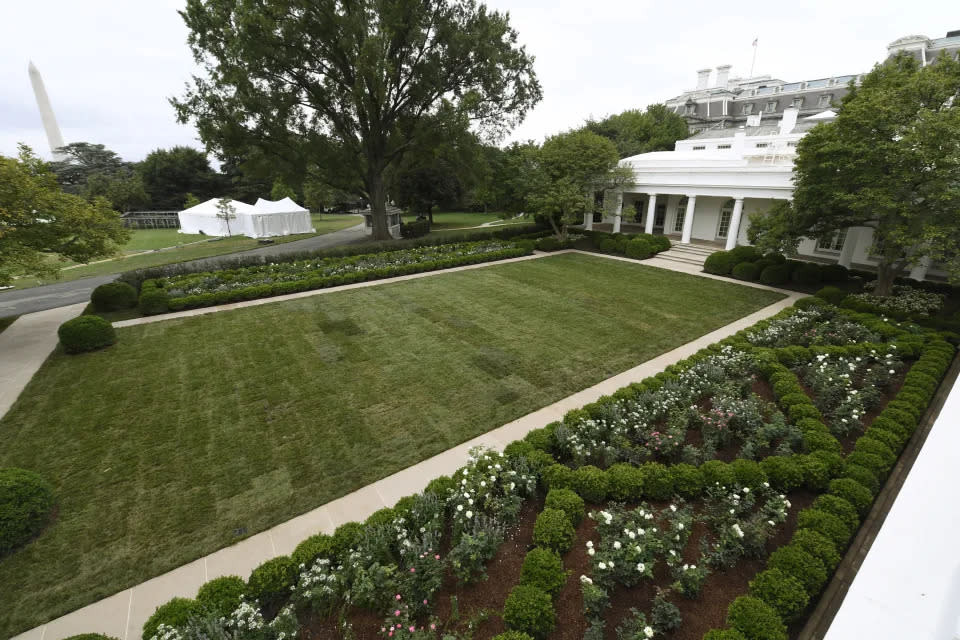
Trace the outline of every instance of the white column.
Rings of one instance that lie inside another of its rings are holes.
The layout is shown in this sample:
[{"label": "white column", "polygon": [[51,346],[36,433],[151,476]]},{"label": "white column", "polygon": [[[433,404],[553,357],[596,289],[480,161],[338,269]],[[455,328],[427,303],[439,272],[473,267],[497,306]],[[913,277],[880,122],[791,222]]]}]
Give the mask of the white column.
[{"label": "white column", "polygon": [[656,207],[656,202],[657,194],[651,193],[649,195],[647,213],[645,224],[645,233],[652,234]]},{"label": "white column", "polygon": [[684,220],[682,231],[681,243],[685,244],[689,244],[691,240],[692,227],[696,202],[696,195],[689,195]]},{"label": "white column", "polygon": [[920,281],[925,279],[927,273],[933,261],[927,256],[923,256],[917,264],[913,266],[909,274],[909,278]]},{"label": "white column", "polygon": [[588,210],[584,212],[584,229],[589,230],[593,230],[593,213],[592,208],[588,208]]},{"label": "white column", "polygon": [[728,235],[726,241],[725,250],[728,251],[736,247],[739,234],[744,198],[736,198],[734,201],[734,206],[728,228]]},{"label": "white column", "polygon": [[620,233],[622,217],[623,197],[623,192],[617,191],[616,202],[614,214],[613,233]]},{"label": "white column", "polygon": [[849,227],[847,231],[838,261],[838,264],[849,269],[860,239],[861,231],[859,227]]}]

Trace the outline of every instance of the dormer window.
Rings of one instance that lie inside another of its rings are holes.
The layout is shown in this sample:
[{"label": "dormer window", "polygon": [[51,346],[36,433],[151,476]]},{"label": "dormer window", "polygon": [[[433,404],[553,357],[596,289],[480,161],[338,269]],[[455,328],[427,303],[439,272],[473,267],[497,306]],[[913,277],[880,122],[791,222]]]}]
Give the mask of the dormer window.
[{"label": "dormer window", "polygon": [[802,107],[803,103],[803,97],[795,97],[797,98],[793,98],[791,106],[794,108],[799,109]]},{"label": "dormer window", "polygon": [[818,107],[829,107],[832,101],[833,94],[824,94],[819,96],[818,103]]},{"label": "dormer window", "polygon": [[694,115],[696,111],[696,104],[692,103],[689,103],[685,105],[685,114],[688,115]]},{"label": "dormer window", "polygon": [[777,109],[777,104],[779,104],[775,101],[769,101],[766,105],[766,110],[768,113],[771,112],[775,112]]},{"label": "dormer window", "polygon": [[742,106],[742,114],[745,115],[751,115],[753,112],[754,104],[752,103],[747,103]]}]

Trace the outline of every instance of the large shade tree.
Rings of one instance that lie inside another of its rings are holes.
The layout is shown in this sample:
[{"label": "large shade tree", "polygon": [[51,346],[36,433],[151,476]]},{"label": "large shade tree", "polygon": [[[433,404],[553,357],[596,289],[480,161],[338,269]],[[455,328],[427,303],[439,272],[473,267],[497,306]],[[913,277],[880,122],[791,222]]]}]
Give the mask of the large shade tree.
[{"label": "large shade tree", "polygon": [[449,119],[469,118],[477,129],[494,135],[520,121],[542,95],[533,70],[533,58],[519,45],[508,15],[492,11],[470,0],[264,0],[256,3],[231,0],[189,0],[181,14],[189,30],[188,42],[206,77],[195,77],[183,98],[172,100],[181,121],[194,121],[204,142],[218,154],[239,155],[252,148],[302,166],[323,182],[350,192],[362,192],[371,202],[374,237],[389,238],[385,212],[388,170]]},{"label": "large shade tree", "polygon": [[878,259],[877,295],[890,295],[895,277],[927,255],[946,264],[956,279],[960,274],[960,62],[944,54],[933,64],[923,67],[910,55],[902,54],[876,66],[858,86],[853,86],[843,100],[835,121],[816,126],[798,142],[792,202],[782,202],[767,213],[751,218],[750,239],[765,248],[794,250],[802,237],[822,238],[847,227],[870,227],[874,233],[873,253]]},{"label": "large shade tree", "polygon": [[29,148],[21,145],[18,159],[0,156],[0,284],[9,284],[15,275],[53,276],[59,268],[55,257],[83,262],[113,254],[116,246],[127,241],[129,233],[122,225],[119,215],[105,198],[97,197],[89,201],[81,196],[63,192],[48,165],[36,157]]},{"label": "large shade tree", "polygon": [[686,120],[662,104],[649,105],[645,110],[634,109],[608,116],[601,120],[588,119],[585,128],[614,142],[621,157],[627,157],[647,152],[673,150],[676,141],[690,136]]},{"label": "large shade tree", "polygon": [[184,146],[176,146],[169,149],[156,149],[148,154],[138,167],[145,188],[149,196],[152,208],[159,210],[176,210],[181,208],[189,192],[202,201],[221,195],[224,190],[228,188],[228,179],[213,170],[205,153],[199,150]]}]

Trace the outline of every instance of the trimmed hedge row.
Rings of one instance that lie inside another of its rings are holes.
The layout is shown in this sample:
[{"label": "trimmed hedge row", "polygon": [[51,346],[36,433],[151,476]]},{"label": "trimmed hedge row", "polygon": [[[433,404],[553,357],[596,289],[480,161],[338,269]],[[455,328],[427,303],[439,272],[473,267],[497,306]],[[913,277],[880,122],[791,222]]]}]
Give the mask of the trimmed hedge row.
[{"label": "trimmed hedge row", "polygon": [[576,232],[585,235],[590,239],[593,248],[603,253],[621,255],[635,259],[646,259],[660,252],[668,250],[671,246],[670,240],[665,236],[642,233],[636,234],[610,233],[588,230],[579,230]]},{"label": "trimmed hedge row", "polygon": [[817,263],[786,259],[782,254],[775,253],[764,255],[753,246],[739,246],[729,251],[719,251],[709,255],[704,264],[704,271],[716,275],[729,275],[736,279],[748,281],[758,281],[764,284],[780,285],[792,282],[803,285],[812,285],[822,282],[842,282],[848,280],[849,272],[844,266],[833,264],[824,265]]},{"label": "trimmed hedge row", "polygon": [[533,246],[531,242],[521,241],[517,246],[483,254],[466,255],[419,263],[372,269],[366,272],[324,277],[313,277],[303,280],[278,282],[210,293],[197,294],[174,298],[167,296],[165,310],[163,296],[156,291],[162,289],[157,281],[151,280],[144,281],[141,296],[141,312],[152,314],[217,305],[276,296],[398,276],[446,269],[454,267],[496,261],[531,254]]}]

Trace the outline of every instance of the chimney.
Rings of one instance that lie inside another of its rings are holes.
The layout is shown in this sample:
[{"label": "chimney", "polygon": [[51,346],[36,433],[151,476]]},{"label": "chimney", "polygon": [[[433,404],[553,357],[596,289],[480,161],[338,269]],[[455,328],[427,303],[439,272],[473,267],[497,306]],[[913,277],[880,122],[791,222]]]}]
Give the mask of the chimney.
[{"label": "chimney", "polygon": [[722,88],[727,88],[727,86],[731,65],[721,65],[716,68],[717,72],[716,86]]},{"label": "chimney", "polygon": [[782,118],[779,124],[779,134],[784,135],[790,133],[796,125],[799,111],[797,108],[791,107],[784,109]]},{"label": "chimney", "polygon": [[711,74],[711,69],[709,68],[697,70],[697,90],[702,90],[708,87],[710,72]]}]

